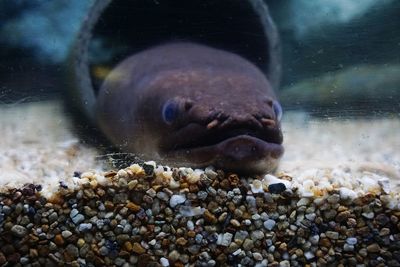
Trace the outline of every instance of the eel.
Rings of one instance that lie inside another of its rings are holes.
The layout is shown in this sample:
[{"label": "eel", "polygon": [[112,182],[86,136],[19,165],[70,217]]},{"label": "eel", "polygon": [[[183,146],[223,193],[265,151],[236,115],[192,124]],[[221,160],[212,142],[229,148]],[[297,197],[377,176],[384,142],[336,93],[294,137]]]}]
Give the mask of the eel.
[{"label": "eel", "polygon": [[116,146],[123,151],[134,153],[144,160],[151,160],[171,166],[190,166],[194,168],[211,166],[241,173],[264,173],[274,171],[284,151],[281,127],[282,108],[266,76],[254,65],[242,57],[233,53],[199,44],[186,42],[158,45],[132,55],[124,59],[114,67],[106,77],[99,90],[95,106],[95,112],[98,125],[107,138]]}]

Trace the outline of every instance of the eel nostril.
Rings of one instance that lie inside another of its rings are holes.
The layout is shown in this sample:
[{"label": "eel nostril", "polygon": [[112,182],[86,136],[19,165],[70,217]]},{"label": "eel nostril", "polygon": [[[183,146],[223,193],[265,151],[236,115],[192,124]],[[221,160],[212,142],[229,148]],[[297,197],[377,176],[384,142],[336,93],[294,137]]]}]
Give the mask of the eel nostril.
[{"label": "eel nostril", "polygon": [[189,100],[186,100],[183,107],[184,107],[184,109],[186,112],[190,110],[193,106],[193,101]]},{"label": "eel nostril", "polygon": [[268,106],[272,107],[273,106],[273,102],[275,102],[271,99],[265,99],[264,101]]}]

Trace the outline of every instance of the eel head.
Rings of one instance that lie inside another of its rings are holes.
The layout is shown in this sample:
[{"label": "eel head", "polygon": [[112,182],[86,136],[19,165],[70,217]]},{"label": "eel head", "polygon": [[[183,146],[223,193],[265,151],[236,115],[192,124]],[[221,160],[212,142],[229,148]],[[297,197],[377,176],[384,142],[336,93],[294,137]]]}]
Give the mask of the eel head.
[{"label": "eel head", "polygon": [[227,170],[245,173],[262,173],[269,172],[275,169],[284,150],[282,145],[283,139],[280,123],[282,115],[282,109],[278,101],[267,96],[259,97],[253,97],[249,95],[236,100],[231,97],[219,98],[202,97],[197,99],[177,97],[165,101],[160,111],[163,122],[169,129],[159,143],[160,155],[169,162],[187,163],[191,166],[202,167],[210,165]]}]

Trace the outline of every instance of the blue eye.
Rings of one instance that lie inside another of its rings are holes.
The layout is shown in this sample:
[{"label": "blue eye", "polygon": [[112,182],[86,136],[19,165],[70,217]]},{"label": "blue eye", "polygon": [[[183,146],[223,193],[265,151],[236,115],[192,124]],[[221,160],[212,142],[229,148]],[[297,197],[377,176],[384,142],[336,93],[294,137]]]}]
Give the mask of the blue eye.
[{"label": "blue eye", "polygon": [[283,113],[282,107],[281,106],[279,102],[275,100],[274,99],[272,107],[276,117],[277,121],[281,121]]},{"label": "blue eye", "polygon": [[164,104],[162,112],[162,116],[165,123],[170,124],[172,124],[179,114],[179,107],[177,103],[175,101],[169,100]]}]

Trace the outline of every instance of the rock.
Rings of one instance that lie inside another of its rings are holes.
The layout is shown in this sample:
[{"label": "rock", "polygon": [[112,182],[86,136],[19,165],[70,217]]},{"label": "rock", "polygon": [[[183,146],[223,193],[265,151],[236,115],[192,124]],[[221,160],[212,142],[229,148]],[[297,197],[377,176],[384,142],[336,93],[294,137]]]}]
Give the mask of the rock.
[{"label": "rock", "polygon": [[174,250],[170,252],[168,256],[169,259],[173,262],[175,262],[179,260],[180,255],[178,251],[176,250]]},{"label": "rock", "polygon": [[75,246],[73,244],[69,244],[69,246],[68,244],[65,250],[65,253],[67,253],[68,257],[72,259],[74,259],[78,258],[79,254],[79,249]]},{"label": "rock", "polygon": [[380,246],[377,244],[375,243],[367,246],[367,251],[370,253],[379,253],[380,251]]},{"label": "rock", "polygon": [[228,233],[220,234],[218,236],[217,245],[225,246],[226,247],[230,245],[232,240],[233,234],[226,232]]},{"label": "rock", "polygon": [[266,229],[271,231],[274,227],[276,224],[277,223],[273,220],[271,219],[267,219],[269,220],[266,220],[263,224]]},{"label": "rock", "polygon": [[284,183],[273,183],[275,184],[270,184],[268,187],[268,191],[271,193],[276,194],[280,194],[287,189],[286,188],[286,187]]},{"label": "rock", "polygon": [[160,259],[160,263],[163,267],[167,267],[170,266],[169,262],[167,258],[161,257]]},{"label": "rock", "polygon": [[335,240],[339,238],[339,233],[334,231],[328,231],[325,233],[328,238]]},{"label": "rock", "polygon": [[173,195],[170,199],[169,203],[172,208],[174,208],[178,205],[184,203],[186,201],[186,197],[183,195]]},{"label": "rock", "polygon": [[262,240],[264,237],[264,233],[260,230],[256,230],[252,232],[251,232],[250,236],[253,241]]},{"label": "rock", "polygon": [[132,251],[138,254],[142,254],[146,252],[146,251],[139,243],[135,242],[134,244],[133,242]]},{"label": "rock", "polygon": [[69,238],[72,234],[73,233],[67,230],[63,230],[61,234],[64,239],[65,239]]},{"label": "rock", "polygon": [[350,245],[356,245],[358,241],[357,242],[357,238],[353,237],[350,237],[346,239],[346,243]]},{"label": "rock", "polygon": [[92,228],[92,224],[90,223],[81,223],[78,228],[79,231],[82,232],[86,232],[91,230]]},{"label": "rock", "polygon": [[218,222],[217,218],[207,209],[204,212],[204,216],[205,220],[207,220],[209,222],[214,224]]},{"label": "rock", "polygon": [[23,226],[19,225],[14,225],[13,227],[12,225],[11,231],[14,236],[21,238],[27,235],[28,234],[28,230]]},{"label": "rock", "polygon": [[250,251],[254,246],[254,241],[250,239],[245,239],[243,245],[242,245],[244,250],[246,251]]}]

